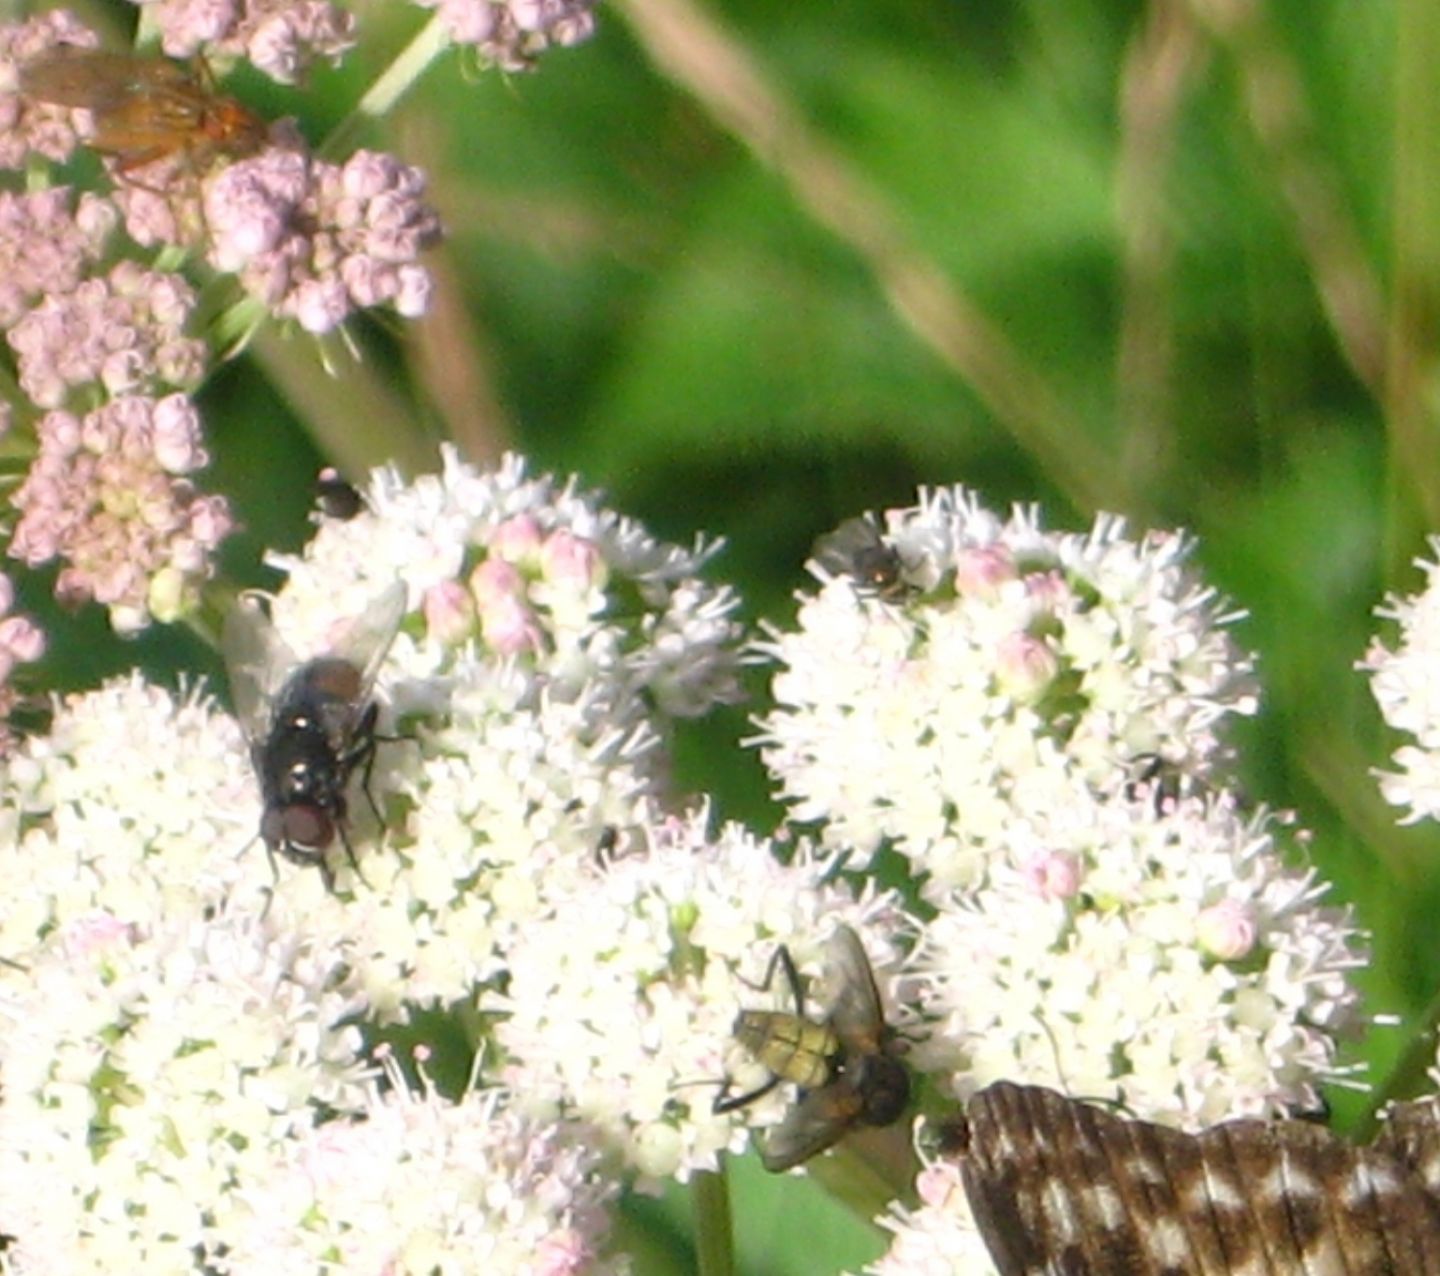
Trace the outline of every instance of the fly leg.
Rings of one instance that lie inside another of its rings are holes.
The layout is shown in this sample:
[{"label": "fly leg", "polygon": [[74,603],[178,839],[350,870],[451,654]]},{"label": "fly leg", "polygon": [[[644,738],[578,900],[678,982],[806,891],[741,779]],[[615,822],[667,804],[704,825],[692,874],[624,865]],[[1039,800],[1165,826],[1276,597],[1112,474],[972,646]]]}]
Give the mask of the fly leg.
[{"label": "fly leg", "polygon": [[740,1094],[732,1094],[730,1090],[731,1082],[729,1078],[724,1081],[712,1104],[712,1112],[716,1114],[724,1114],[741,1108],[767,1095],[780,1084],[782,1077],[772,1075],[766,1082],[751,1091]]},{"label": "fly leg", "polygon": [[778,969],[783,972],[792,995],[795,1015],[804,1018],[804,1003],[803,988],[795,965],[786,945],[778,944],[767,965],[764,977],[757,985],[741,978],[741,982],[757,991],[763,992],[770,991]]}]

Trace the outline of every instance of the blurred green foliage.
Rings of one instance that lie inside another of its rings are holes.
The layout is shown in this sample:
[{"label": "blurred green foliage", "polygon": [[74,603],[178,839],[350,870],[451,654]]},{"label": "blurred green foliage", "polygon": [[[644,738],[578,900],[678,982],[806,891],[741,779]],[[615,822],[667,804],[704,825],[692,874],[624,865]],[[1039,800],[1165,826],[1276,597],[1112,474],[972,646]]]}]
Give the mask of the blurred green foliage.
[{"label": "blurred green foliage", "polygon": [[[1355,665],[1377,625],[1371,613],[1387,588],[1412,589],[1436,486],[1435,278],[1440,228],[1424,215],[1397,218],[1395,193],[1435,183],[1437,9],[1414,0],[1351,5],[1338,0],[960,3],[956,0],[714,1],[684,18],[697,38],[712,23],[813,147],[880,210],[885,236],[848,235],[803,195],[806,152],[761,150],[683,71],[667,76],[645,22],[658,0],[603,9],[593,42],[547,55],[533,76],[472,75],[446,58],[366,140],[426,166],[450,239],[433,260],[449,308],[430,326],[361,329],[368,366],[400,396],[421,437],[453,432],[477,460],[506,446],[607,490],[613,504],[675,540],[722,534],[730,545],[715,567],[741,588],[751,616],[785,617],[813,537],[861,509],[912,504],[917,485],[969,484],[994,506],[1039,500],[1051,525],[1084,527],[1096,505],[1198,534],[1202,569],[1250,615],[1237,632],[1262,658],[1264,714],[1243,732],[1243,777],[1255,800],[1297,809],[1315,834],[1313,860],[1375,933],[1376,963],[1363,977],[1376,1009],[1413,1021],[1435,990],[1440,963],[1440,835],[1396,826],[1368,774],[1392,749]],[[237,579],[255,581],[261,545],[298,546],[319,449],[273,384],[264,356],[226,368],[201,397],[213,431],[216,485],[232,494],[249,529],[227,560]],[[357,58],[305,91],[254,89],[255,100],[321,139],[423,17],[389,4],[363,15],[368,37]],[[683,779],[718,794],[721,814],[772,819],[740,712],[688,730],[680,742]],[[994,328],[1012,360],[979,377],[964,322],[938,343],[897,308],[884,257],[895,245]],[[783,1257],[778,1220],[772,1248],[740,1248],[746,1273],[826,1272],[867,1262],[874,1239],[807,1221],[798,1266]],[[683,1211],[637,1202],[624,1228],[653,1230],[642,1272],[688,1271]],[[741,1236],[804,1192],[795,1180],[753,1184],[747,1165],[736,1189]],[[1406,1035],[1385,1027],[1355,1050],[1384,1076]],[[146,662],[194,669],[202,655],[149,639]],[[62,639],[57,677],[87,680],[94,673]],[[427,360],[416,352],[439,324],[450,343]]]}]

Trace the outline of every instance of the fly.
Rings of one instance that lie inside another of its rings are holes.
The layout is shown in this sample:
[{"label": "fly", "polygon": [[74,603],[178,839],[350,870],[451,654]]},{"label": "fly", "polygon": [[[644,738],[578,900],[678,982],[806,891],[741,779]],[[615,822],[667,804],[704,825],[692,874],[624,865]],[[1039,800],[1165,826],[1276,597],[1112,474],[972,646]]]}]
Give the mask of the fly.
[{"label": "fly", "polygon": [[377,745],[378,706],[371,697],[376,674],[396,635],[407,606],[407,588],[398,580],[352,620],[326,654],[301,663],[277,634],[267,614],[253,599],[241,598],[227,618],[221,642],[235,710],[248,740],[264,803],[260,831],[273,867],[276,853],[295,864],[318,867],[327,891],[335,892],[335,877],[325,853],[338,837],[358,877],[360,871],[347,832],[347,789],[354,772],[361,771],[363,791],[378,821],[381,817],[368,788]]},{"label": "fly", "polygon": [[830,992],[828,1014],[822,1022],[805,1016],[803,987],[788,949],[780,944],[769,962],[763,987],[770,987],[778,969],[783,972],[793,1000],[794,1012],[741,1010],[734,1026],[735,1039],[772,1074],[762,1085],[744,1094],[730,1095],[727,1082],[713,1103],[715,1113],[731,1112],[762,1097],[786,1080],[795,1084],[801,1094],[784,1118],[760,1137],[759,1149],[762,1162],[771,1172],[787,1171],[832,1146],[856,1125],[883,1126],[896,1122],[909,1102],[910,1084],[906,1068],[892,1052],[892,1034],[885,1022],[871,966],[856,931],[842,924],[831,937],[825,949],[824,982]]}]

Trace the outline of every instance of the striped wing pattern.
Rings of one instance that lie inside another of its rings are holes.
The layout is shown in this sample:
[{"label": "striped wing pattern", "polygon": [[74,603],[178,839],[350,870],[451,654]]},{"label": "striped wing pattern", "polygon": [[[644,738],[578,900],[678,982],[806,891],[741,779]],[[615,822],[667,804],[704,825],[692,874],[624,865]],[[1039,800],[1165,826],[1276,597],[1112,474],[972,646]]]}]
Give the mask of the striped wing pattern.
[{"label": "striped wing pattern", "polygon": [[1235,1120],[1192,1135],[1143,1121],[1127,1119],[1045,1088],[998,1083],[978,1093],[968,1104],[961,1172],[972,1211],[1001,1276],[1440,1276],[1440,1107],[1432,1100],[1396,1106],[1373,1143],[1356,1147],[1316,1124],[1290,1120]]}]

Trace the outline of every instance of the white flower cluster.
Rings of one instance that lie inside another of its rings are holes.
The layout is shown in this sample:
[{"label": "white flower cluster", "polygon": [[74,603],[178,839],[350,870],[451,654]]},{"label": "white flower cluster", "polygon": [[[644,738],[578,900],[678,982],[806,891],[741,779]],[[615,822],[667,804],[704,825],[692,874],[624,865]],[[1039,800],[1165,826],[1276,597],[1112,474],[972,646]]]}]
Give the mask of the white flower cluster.
[{"label": "white flower cluster", "polygon": [[262,856],[245,853],[257,826],[256,797],[245,748],[234,722],[207,697],[192,692],[179,699],[135,675],[56,703],[50,732],[23,738],[6,764],[0,784],[0,956],[25,965],[51,932],[96,915],[147,927],[169,921],[187,922],[219,907],[227,897],[249,896],[259,902],[269,876]]},{"label": "white flower cluster", "polygon": [[[1378,773],[1382,795],[1394,806],[1409,808],[1403,823],[1440,817],[1440,682],[1435,672],[1440,662],[1440,562],[1416,560],[1426,577],[1425,587],[1413,596],[1390,595],[1376,613],[1399,624],[1399,641],[1392,650],[1376,639],[1359,667],[1372,675],[1372,690],[1386,723],[1413,740],[1393,752],[1395,771]],[[1440,537],[1431,538],[1431,552],[1440,558]]]},{"label": "white flower cluster", "polygon": [[[348,831],[365,875],[354,879],[338,845],[329,848],[349,900],[328,896],[320,874],[282,859],[273,872],[255,837],[263,810],[246,743],[233,722],[196,694],[179,700],[134,678],[57,705],[51,732],[21,742],[0,781],[0,883],[9,893],[0,928],[0,1008],[9,1024],[0,1053],[0,1178],[34,1190],[6,1194],[4,1227],[18,1239],[4,1260],[13,1271],[80,1270],[102,1258],[113,1268],[247,1270],[237,1257],[275,1234],[258,1227],[250,1203],[334,1145],[362,1154],[368,1139],[416,1140],[368,1194],[318,1188],[291,1258],[266,1270],[314,1270],[315,1256],[354,1252],[361,1264],[415,1219],[400,1270],[433,1271],[433,1236],[472,1238],[470,1270],[613,1271],[598,1255],[600,1191],[591,1156],[564,1150],[539,1127],[497,1124],[487,1161],[460,1133],[476,1111],[379,1103],[365,1088],[355,1020],[401,1018],[418,1006],[453,1003],[507,970],[516,932],[599,889],[609,858],[641,840],[642,800],[661,786],[657,725],[667,713],[694,713],[736,693],[734,598],[693,577],[704,556],[664,546],[567,488],[524,478],[518,461],[483,476],[449,457],[445,474],[404,489],[391,474],[375,480],[369,510],[350,522],[328,521],[272,609],[277,647],[298,662],[315,656],[399,578],[417,604],[379,674],[379,695],[408,738],[382,737],[371,783],[384,828],[352,790]],[[414,1198],[433,1189],[447,1155],[470,1164],[469,1187],[419,1210]],[[532,1218],[516,1203],[539,1190]],[[394,1196],[393,1214],[380,1216],[374,1203]]]},{"label": "white flower cluster", "polygon": [[413,677],[436,677],[469,653],[485,659],[510,658],[553,698],[589,694],[607,729],[625,729],[659,715],[689,716],[739,698],[737,646],[742,632],[732,614],[739,602],[729,587],[707,585],[696,575],[718,546],[698,544],[692,552],[654,540],[640,525],[600,506],[596,497],[547,477],[526,478],[523,460],[511,454],[493,471],[477,471],[445,448],[442,473],[404,484],[394,472],[377,472],[369,491],[369,508],[348,521],[326,521],[301,557],[278,555],[272,559],[290,578],[276,602],[276,620],[298,650],[322,646],[326,630],[340,618],[357,612],[396,578],[404,579],[426,618],[428,640],[418,658],[401,665]]},{"label": "white flower cluster", "polygon": [[449,1005],[504,969],[517,929],[600,880],[607,845],[640,818],[639,800],[654,787],[648,767],[656,740],[643,723],[628,732],[603,729],[604,716],[587,693],[569,701],[537,692],[533,677],[512,665],[489,666],[477,660],[461,661],[448,681],[448,710],[443,724],[413,726],[413,738],[382,741],[371,789],[387,810],[401,812],[378,830],[363,801],[353,802],[350,830],[364,882],[354,880],[337,846],[329,852],[342,886],[341,898],[327,893],[319,873],[282,864],[273,907],[279,923],[342,948],[374,1014],[384,1019],[404,1018],[415,1007]]},{"label": "white flower cluster", "polygon": [[914,1210],[896,1204],[876,1221],[895,1236],[889,1251],[865,1270],[871,1276],[996,1276],[997,1270],[980,1235],[969,1206],[956,1162],[942,1157],[927,1165],[916,1177],[916,1190],[920,1203]]},{"label": "white flower cluster", "polygon": [[997,1078],[1022,1079],[1077,1095],[1113,1099],[1141,1118],[1194,1128],[1225,1118],[1315,1107],[1318,1083],[1345,1075],[1335,1059],[1336,1037],[1359,1027],[1359,995],[1349,979],[1367,955],[1347,912],[1318,905],[1326,889],[1313,872],[1288,870],[1275,840],[1278,828],[1264,812],[1245,816],[1227,796],[1182,798],[1158,812],[1146,797],[1076,806],[1048,849],[994,869],[985,889],[954,901],[928,924],[911,962],[928,1037],[912,1056],[919,1066],[946,1074],[953,1092],[962,1099]]},{"label": "white flower cluster", "polygon": [[235,1241],[216,1268],[222,1272],[309,1276],[317,1271],[382,1272],[403,1276],[624,1276],[630,1264],[600,1254],[609,1228],[608,1206],[617,1185],[599,1175],[599,1155],[553,1124],[534,1122],[506,1109],[499,1092],[471,1092],[455,1103],[428,1089],[415,1094],[392,1063],[387,1090],[373,1088],[360,1115],[314,1128],[288,1143],[267,1178],[242,1195],[231,1220]]},{"label": "white flower cluster", "polygon": [[266,1181],[282,1148],[328,1112],[354,1109],[363,1097],[358,1030],[340,1025],[358,1006],[336,990],[338,971],[299,942],[276,937],[254,918],[203,917],[144,926],[98,911],[54,931],[21,972],[9,971],[0,1008],[0,1068],[6,1078],[0,1101],[0,1182],[4,1183],[4,1228],[14,1239],[5,1261],[14,1274],[190,1270],[197,1258],[222,1256],[239,1237],[228,1226],[226,1202],[239,1189]]},{"label": "white flower cluster", "polygon": [[1043,840],[1045,826],[1082,793],[1109,796],[1132,784],[1138,766],[1162,765],[1195,779],[1210,778],[1227,757],[1217,728],[1226,714],[1254,712],[1251,666],[1221,627],[1235,616],[1186,567],[1190,543],[1179,535],[1152,534],[1140,542],[1125,539],[1122,521],[1102,515],[1088,536],[1045,532],[1034,510],[1018,508],[1002,521],[960,488],[926,494],[919,506],[886,514],[882,546],[895,556],[898,582],[880,596],[851,575],[814,564],[822,588],[802,600],[794,632],[772,631],[762,650],[782,666],[771,684],[777,708],[761,721],[763,756],[798,821],[823,821],[823,841],[868,856],[887,840],[930,877],[932,891],[980,881],[987,863],[1028,826]]},{"label": "white flower cluster", "polygon": [[[789,947],[806,988],[813,988],[824,939],[840,924],[850,924],[868,945],[879,985],[895,965],[896,902],[889,895],[854,898],[847,888],[827,880],[834,866],[798,847],[789,866],[780,863],[769,845],[731,824],[712,837],[704,813],[652,826],[649,844],[618,859],[598,884],[554,903],[551,915],[528,924],[510,950],[508,989],[482,998],[482,1009],[502,1015],[494,1035],[507,1060],[501,1079],[527,1109],[580,1119],[598,1128],[645,1184],[715,1168],[719,1151],[743,1149],[748,1126],[764,1127],[780,1120],[795,1099],[789,1084],[730,1114],[712,1111],[719,1085],[729,1079],[739,1094],[765,1081],[768,1074],[733,1041],[733,1024],[739,1009],[796,1010],[780,976],[768,990],[760,988],[778,943]],[[826,1007],[806,1004],[805,1016],[823,1020]]]},{"label": "white flower cluster", "polygon": [[444,472],[405,487],[389,472],[375,477],[367,509],[348,521],[326,520],[302,558],[276,558],[290,578],[272,607],[277,627],[301,658],[323,652],[336,625],[346,623],[399,577],[423,615],[408,622],[380,673],[381,692],[409,738],[381,742],[371,790],[389,812],[383,834],[356,801],[352,828],[365,882],[356,884],[333,854],[349,899],[328,897],[317,873],[282,871],[275,907],[287,924],[341,944],[376,1014],[399,1017],[417,1005],[448,1004],[505,968],[514,930],[597,882],[606,849],[641,819],[640,800],[659,791],[664,774],[656,730],[665,713],[696,713],[737,693],[738,635],[732,593],[702,584],[694,575],[706,555],[656,543],[641,529],[567,487],[525,478],[517,458],[486,475],[447,454]]}]

